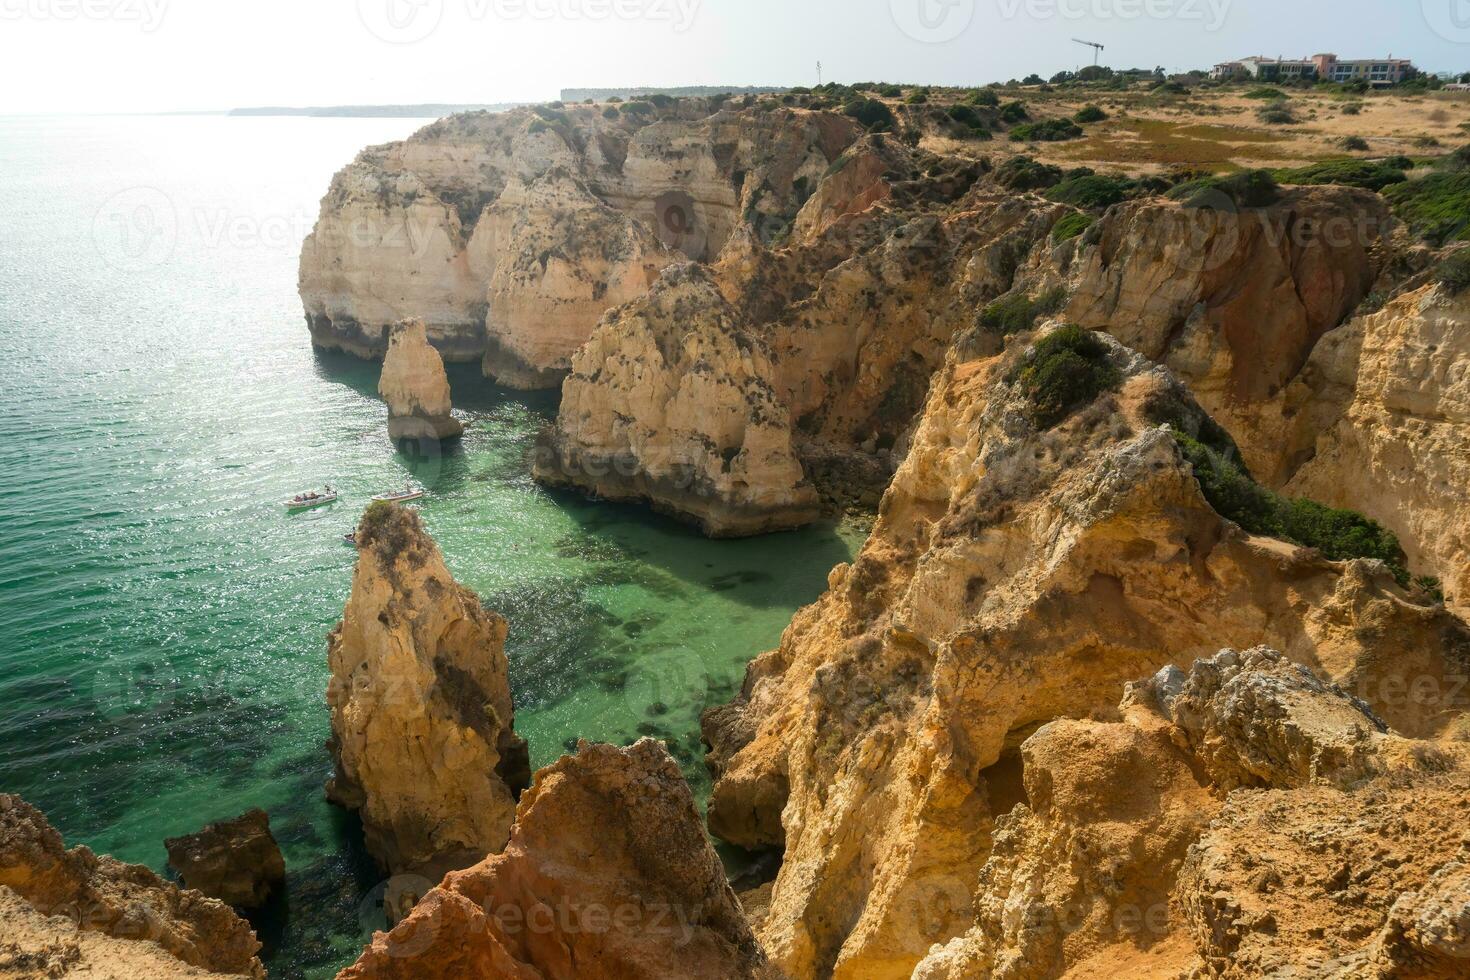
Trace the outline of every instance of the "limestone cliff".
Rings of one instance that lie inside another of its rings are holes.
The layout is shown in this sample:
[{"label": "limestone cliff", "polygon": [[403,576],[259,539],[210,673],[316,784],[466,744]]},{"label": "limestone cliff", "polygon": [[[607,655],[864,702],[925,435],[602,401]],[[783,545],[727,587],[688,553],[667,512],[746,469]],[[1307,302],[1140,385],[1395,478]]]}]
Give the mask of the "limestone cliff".
[{"label": "limestone cliff", "polygon": [[1455,296],[1441,287],[1429,284],[1401,295],[1379,311],[1356,319],[1321,339],[1301,376],[1281,397],[1281,429],[1306,460],[1291,475],[1285,489],[1335,505],[1360,509],[1397,533],[1413,566],[1440,577],[1450,602],[1462,610],[1470,608],[1470,295]]},{"label": "limestone cliff", "polygon": [[512,837],[503,852],[466,871],[452,873],[389,933],[378,933],[357,963],[341,974],[341,980],[428,980],[432,978],[510,977],[543,980],[634,980],[670,977],[728,980],[765,976],[764,960],[699,821],[692,796],[675,762],[660,744],[646,739],[627,749],[583,743],[578,752],[537,773],[533,787],[522,796]]},{"label": "limestone cliff", "polygon": [[[998,356],[972,357],[959,345],[936,381],[912,447],[884,500],[878,524],[857,562],[834,570],[827,595],[797,616],[778,649],[753,661],[739,700],[708,715],[705,731],[718,777],[708,816],[715,834],[748,847],[785,846],[785,855],[760,936],[775,964],[793,976],[906,977],[933,943],[959,933],[972,912],[943,883],[975,877],[991,854],[996,817],[1014,801],[1015,752],[1036,727],[1058,717],[1084,718],[1115,705],[1127,680],[1234,645],[1268,644],[1346,686],[1406,735],[1435,738],[1456,731],[1467,693],[1453,681],[1470,667],[1470,628],[1442,608],[1416,604],[1376,562],[1335,563],[1281,542],[1250,537],[1214,512],[1164,422],[1197,434],[1208,419],[1166,372],[1115,343],[1097,338],[1061,372],[1046,363],[1028,373],[1040,346],[1017,343]],[[1034,381],[1085,375],[1099,382],[1056,407]],[[1427,704],[1404,693],[1422,679],[1442,700]]]},{"label": "limestone cliff", "polygon": [[482,360],[490,375],[519,386],[556,386],[570,356],[605,311],[637,295],[674,253],[704,261],[716,256],[737,227],[747,227],[767,242],[788,227],[824,171],[859,134],[856,123],[840,115],[799,110],[722,110],[710,99],[684,99],[665,105],[540,107],[497,114],[467,113],[438,121],[402,142],[367,149],[334,178],[301,256],[300,291],[314,344],[370,357],[383,355],[390,325],[411,315],[425,319],[429,339],[449,360]]},{"label": "limestone cliff", "polygon": [[570,368],[571,356],[584,344],[604,312],[641,296],[678,253],[666,248],[646,225],[598,199],[565,169],[557,168],[528,184],[515,177],[484,215],[493,265],[488,287],[484,373],[509,386],[525,388],[556,387]]},{"label": "limestone cliff", "polygon": [[645,499],[659,509],[696,521],[707,534],[718,536],[749,534],[801,525],[817,517],[817,500],[792,447],[790,421],[773,388],[774,370],[766,344],[745,331],[704,267],[689,264],[670,271],[649,295],[614,313],[573,360],[573,371],[564,386],[559,425],[539,445],[533,473],[543,482],[576,485],[608,499]]},{"label": "limestone cliff", "polygon": [[389,435],[394,442],[427,440],[438,441],[459,437],[464,431],[463,424],[453,418],[450,389],[442,358],[428,342],[423,319],[412,318],[393,327],[379,382],[379,393],[389,405]]},{"label": "limestone cliff", "polygon": [[914,971],[917,978],[1115,976],[1148,978],[1276,976],[1451,977],[1470,967],[1470,885],[1463,876],[1463,841],[1444,815],[1464,807],[1470,787],[1465,746],[1442,747],[1397,736],[1359,702],[1272,650],[1229,651],[1130,687],[1117,721],[1053,721],[1021,745],[1022,790],[996,827],[994,851],[974,883],[974,924],[965,935],[931,951]]},{"label": "limestone cliff", "polygon": [[15,796],[0,794],[0,975],[22,977],[116,977],[122,980],[227,975],[263,980],[265,973],[256,955],[261,947],[249,925],[221,902],[168,883],[148,868],[95,855],[86,847],[66,849],[61,836],[36,809]]},{"label": "limestone cliff", "polygon": [[433,877],[451,867],[464,867],[505,845],[514,816],[516,795],[529,779],[527,745],[513,730],[513,710],[503,646],[507,631],[505,620],[484,609],[477,595],[454,581],[415,511],[375,503],[364,516],[357,533],[359,556],[343,618],[329,637],[328,655],[331,677],[328,694],[336,775],[328,785],[328,797],[360,812],[369,850],[393,873],[411,870]]}]

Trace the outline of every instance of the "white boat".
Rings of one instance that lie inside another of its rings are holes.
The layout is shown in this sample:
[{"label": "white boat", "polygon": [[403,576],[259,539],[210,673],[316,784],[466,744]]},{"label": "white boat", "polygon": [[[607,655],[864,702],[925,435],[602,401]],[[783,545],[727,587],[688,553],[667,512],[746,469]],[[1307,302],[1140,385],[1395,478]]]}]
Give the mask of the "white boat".
[{"label": "white boat", "polygon": [[339,498],[338,492],[327,486],[321,492],[311,491],[300,494],[282,503],[289,510],[300,510],[314,508],[336,502]]},{"label": "white boat", "polygon": [[426,491],[421,488],[414,488],[411,484],[407,484],[402,491],[393,492],[377,495],[372,498],[375,502],[400,503],[420,499],[426,496]]},{"label": "white boat", "polygon": [[351,533],[343,534],[343,542],[348,545],[356,547],[357,543],[355,532]]}]

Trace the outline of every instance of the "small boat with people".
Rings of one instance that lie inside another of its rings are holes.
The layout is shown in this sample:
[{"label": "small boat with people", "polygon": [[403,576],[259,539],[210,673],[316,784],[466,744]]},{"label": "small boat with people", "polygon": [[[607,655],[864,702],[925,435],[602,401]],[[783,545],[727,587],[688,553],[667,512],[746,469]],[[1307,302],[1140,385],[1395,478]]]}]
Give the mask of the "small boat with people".
[{"label": "small boat with people", "polygon": [[374,502],[401,503],[420,499],[426,496],[426,489],[413,487],[412,481],[408,481],[402,491],[385,493],[373,497]]},{"label": "small boat with people", "polygon": [[319,491],[309,491],[298,494],[284,502],[284,506],[289,510],[301,510],[314,508],[335,502],[339,499],[338,492],[329,486]]},{"label": "small boat with people", "polygon": [[357,537],[355,532],[350,532],[343,535],[342,539],[345,544],[353,547],[357,547]]}]

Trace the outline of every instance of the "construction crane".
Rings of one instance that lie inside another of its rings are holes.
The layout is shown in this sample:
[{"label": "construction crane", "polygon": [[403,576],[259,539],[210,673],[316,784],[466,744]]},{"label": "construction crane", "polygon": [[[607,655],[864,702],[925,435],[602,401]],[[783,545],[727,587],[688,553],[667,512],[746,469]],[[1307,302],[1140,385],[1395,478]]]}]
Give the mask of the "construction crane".
[{"label": "construction crane", "polygon": [[1094,48],[1094,66],[1097,66],[1100,53],[1104,50],[1105,46],[1099,43],[1074,38],[1073,42]]}]

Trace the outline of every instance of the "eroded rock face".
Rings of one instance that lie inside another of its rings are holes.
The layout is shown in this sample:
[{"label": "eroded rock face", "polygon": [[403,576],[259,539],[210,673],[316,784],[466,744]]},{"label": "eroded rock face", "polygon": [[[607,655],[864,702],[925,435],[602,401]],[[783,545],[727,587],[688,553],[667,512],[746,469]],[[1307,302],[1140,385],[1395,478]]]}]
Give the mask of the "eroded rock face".
[{"label": "eroded rock face", "polygon": [[1397,533],[1412,567],[1441,578],[1448,600],[1462,611],[1470,605],[1470,402],[1470,293],[1457,296],[1430,284],[1399,296],[1376,313],[1358,318],[1321,339],[1300,379],[1281,398],[1283,426],[1298,453],[1285,492],[1363,511]]},{"label": "eroded rock face", "polygon": [[393,327],[379,382],[379,393],[389,405],[389,436],[394,441],[438,441],[460,437],[464,430],[463,424],[453,418],[449,383],[441,356],[428,342],[424,320],[414,317]]},{"label": "eroded rock face", "polygon": [[342,980],[507,977],[547,980],[633,980],[672,977],[721,979],[765,976],[765,963],[716,855],[700,827],[691,792],[664,746],[646,739],[627,749],[583,743],[578,752],[541,771],[520,802],[514,833],[503,852],[466,871],[452,873],[391,932],[377,934],[358,962],[341,974]]},{"label": "eroded rock face", "polygon": [[513,710],[504,651],[507,624],[450,576],[439,551],[414,511],[385,504],[370,507],[358,529],[359,557],[343,618],[328,638],[329,690],[336,775],[328,785],[329,799],[360,812],[369,851],[393,873],[416,872],[433,879],[448,868],[467,866],[504,846],[514,817],[516,793],[529,781],[526,743],[513,731]]},{"label": "eroded rock face", "polygon": [[1345,321],[1374,284],[1386,264],[1394,222],[1379,194],[1346,187],[1313,187],[1286,191],[1280,202],[1267,208],[1193,208],[1160,199],[1129,203],[1110,211],[1088,237],[1069,273],[1072,293],[1066,317],[1084,326],[1109,331],[1124,344],[1169,367],[1185,382],[1202,406],[1235,436],[1248,464],[1259,479],[1277,486],[1282,481],[1278,432],[1271,426],[1260,427],[1251,406],[1274,397],[1300,372],[1318,339]]},{"label": "eroded rock face", "polygon": [[540,444],[534,472],[542,482],[580,486],[608,499],[649,500],[655,508],[692,520],[711,536],[733,536],[798,526],[817,517],[817,501],[791,445],[791,423],[772,386],[774,372],[766,345],[742,329],[735,311],[726,304],[705,268],[687,263],[669,272],[648,296],[622,309],[608,319],[573,360],[573,372],[565,384],[558,426]]},{"label": "eroded rock face", "polygon": [[556,169],[528,184],[514,178],[484,216],[495,266],[488,285],[484,373],[506,385],[521,388],[557,387],[568,371],[573,354],[586,341],[604,312],[641,296],[679,254],[665,247],[643,223],[600,200],[566,169]]},{"label": "eroded rock face", "polygon": [[261,947],[250,926],[220,901],[171,885],[145,866],[125,864],[82,847],[66,849],[61,836],[36,809],[15,796],[0,794],[0,970],[15,968],[20,976],[79,976],[158,977],[226,974],[264,980],[264,970],[256,955]]},{"label": "eroded rock face", "polygon": [[705,261],[716,256],[737,227],[746,226],[767,242],[789,225],[827,167],[859,135],[857,123],[841,115],[800,111],[720,111],[707,99],[684,99],[663,107],[625,107],[608,118],[602,105],[460,114],[434,123],[403,142],[368,149],[334,178],[301,256],[299,287],[314,344],[374,358],[384,355],[391,325],[407,317],[423,317],[429,340],[451,361],[481,361],[491,376],[520,387],[555,387],[567,367],[566,361],[605,311],[637,295],[674,254]]},{"label": "eroded rock face", "polygon": [[263,810],[254,809],[235,819],[209,824],[198,833],[165,841],[170,866],[176,870],[185,885],[237,908],[254,909],[263,907],[273,893],[285,885],[285,862],[270,829],[268,816]]},{"label": "eroded rock face", "polygon": [[1024,342],[993,358],[951,359],[936,382],[913,445],[884,501],[878,524],[856,563],[834,570],[827,595],[797,616],[778,649],[751,663],[741,697],[705,728],[718,772],[708,820],[714,833],[741,845],[786,847],[761,937],[773,962],[793,976],[892,977],[907,976],[931,945],[966,928],[967,914],[953,904],[915,924],[934,880],[976,877],[990,855],[995,818],[1008,803],[1004,758],[1038,723],[1111,711],[1129,679],[1211,654],[1223,637],[1240,646],[1268,643],[1361,696],[1375,715],[1413,736],[1440,736],[1455,724],[1465,700],[1429,706],[1402,697],[1410,682],[1425,676],[1447,695],[1470,658],[1466,625],[1442,609],[1416,604],[1374,562],[1334,563],[1280,542],[1251,538],[1213,512],[1168,431],[1149,415],[1161,390],[1202,415],[1167,373],[1117,345],[1107,357],[1122,379],[1117,390],[1078,408],[1051,430],[1038,428],[1013,377],[1028,355]]},{"label": "eroded rock face", "polygon": [[[1131,686],[1117,722],[1059,720],[1045,726],[1022,745],[1027,798],[997,822],[994,851],[977,879],[974,928],[925,957],[914,973],[925,980],[979,976],[1034,978],[1105,974],[1109,968],[1139,977],[1222,976],[1455,976],[1470,966],[1469,915],[1459,836],[1443,813],[1461,807],[1470,785],[1463,744],[1442,747],[1381,731],[1353,698],[1272,650],[1224,651],[1183,671],[1168,667],[1150,682]],[[1218,759],[1255,759],[1249,788]],[[1361,753],[1351,760],[1322,750],[1324,743],[1359,740]],[[1221,722],[1202,740],[1196,722],[1205,715]],[[1310,757],[1324,764],[1308,770],[1300,762]]]}]

